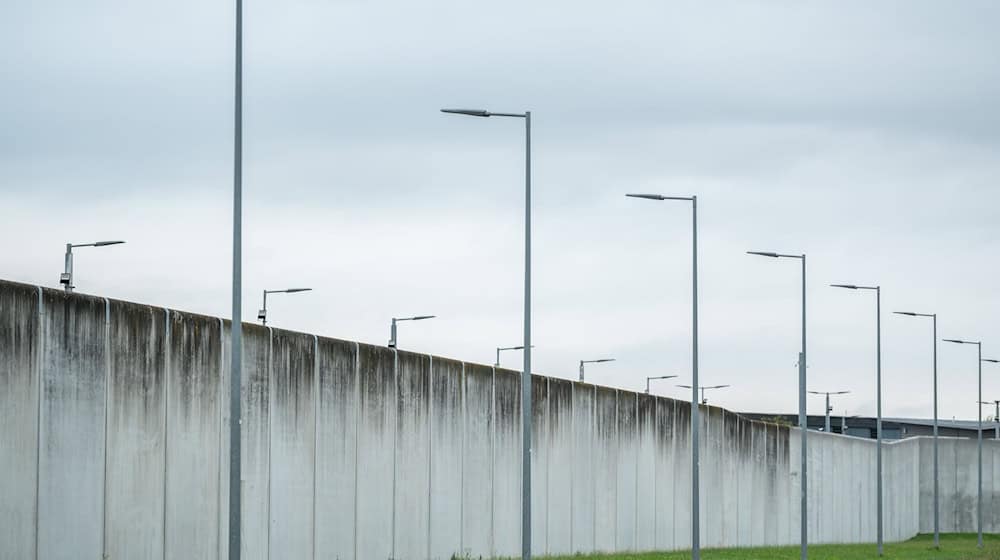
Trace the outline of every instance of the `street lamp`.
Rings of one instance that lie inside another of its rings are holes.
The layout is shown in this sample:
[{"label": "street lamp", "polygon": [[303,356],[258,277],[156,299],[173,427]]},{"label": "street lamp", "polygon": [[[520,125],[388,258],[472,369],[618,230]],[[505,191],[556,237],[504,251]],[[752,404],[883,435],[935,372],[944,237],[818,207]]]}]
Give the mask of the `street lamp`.
[{"label": "street lamp", "polygon": [[521,377],[522,454],[522,560],[529,560],[531,556],[531,435],[532,428],[531,363],[531,112],[517,113],[495,113],[484,110],[472,109],[441,109],[441,112],[478,117],[500,117],[523,118],[525,122],[525,230],[524,305],[524,333],[523,352],[524,364]]},{"label": "street lamp", "polygon": [[424,315],[420,316],[416,316],[403,318],[392,318],[390,339],[388,343],[388,347],[393,348],[397,348],[397,322],[406,321],[417,321],[435,318],[435,315]]},{"label": "street lamp", "polygon": [[603,359],[587,360],[581,360],[579,364],[579,381],[584,383],[584,365],[588,363],[599,363],[610,362],[615,361],[615,358],[601,358]]},{"label": "street lamp", "polygon": [[685,197],[674,197],[652,194],[626,194],[627,197],[639,198],[660,201],[669,200],[690,201],[692,209],[692,374],[691,423],[692,473],[692,506],[691,510],[692,528],[692,560],[700,560],[700,500],[699,479],[700,475],[699,454],[699,438],[698,377],[698,317],[697,214],[697,196]]},{"label": "street lamp", "polygon": [[523,350],[524,346],[520,345],[521,346],[501,347],[496,348],[496,358],[495,367],[500,367],[500,351],[519,350]]},{"label": "street lamp", "polygon": [[73,284],[73,248],[82,247],[100,247],[125,243],[125,241],[100,241],[91,243],[77,244],[67,243],[64,264],[64,271],[60,277],[60,283],[64,285],[66,293],[71,293],[75,287]]},{"label": "street lamp", "polygon": [[701,394],[701,404],[706,405],[708,402],[704,392],[707,390],[719,389],[723,388],[730,387],[730,385],[700,386],[696,388],[692,385],[685,385],[681,384],[676,386],[680,387],[690,389],[700,390]]},{"label": "street lamp", "polygon": [[882,395],[881,372],[881,353],[880,320],[881,316],[880,307],[880,286],[861,286],[846,284],[830,284],[834,287],[855,290],[874,290],[876,294],[877,328],[877,421],[876,425],[877,437],[876,459],[877,465],[877,547],[879,556],[883,556],[883,523],[882,462]]},{"label": "street lamp", "polygon": [[851,393],[848,391],[823,392],[819,391],[807,391],[811,394],[822,395],[826,396],[825,425],[824,430],[827,434],[831,432],[831,427],[830,414],[833,410],[830,404],[830,395],[838,395]]},{"label": "street lamp", "polygon": [[807,559],[808,535],[807,496],[807,436],[808,428],[807,424],[806,393],[807,388],[806,299],[806,255],[784,254],[773,252],[748,251],[748,254],[773,258],[789,258],[801,260],[801,275],[802,283],[801,296],[802,302],[801,347],[799,359],[799,384],[798,388],[799,400],[799,424],[801,432],[800,440],[801,452],[800,519],[800,558],[803,560]]},{"label": "street lamp", "polygon": [[665,375],[663,376],[655,376],[646,378],[646,388],[645,393],[648,394],[650,393],[650,381],[652,380],[665,379],[669,379],[679,377],[676,375]]},{"label": "street lamp", "polygon": [[937,314],[931,314],[911,312],[906,311],[902,312],[896,311],[895,314],[914,317],[928,317],[933,319],[933,404],[934,478],[934,544],[935,548],[939,548],[939,495],[938,428],[938,406],[937,335]]},{"label": "street lamp", "polygon": [[257,318],[261,321],[262,325],[266,325],[267,309],[267,295],[277,293],[296,293],[300,292],[311,291],[313,288],[289,288],[291,289],[277,290],[263,290],[263,301],[262,308],[259,310]]},{"label": "street lamp", "polygon": [[994,404],[996,408],[995,409],[994,419],[995,429],[995,439],[1000,440],[1000,400],[996,400],[992,401],[979,401],[979,405],[985,405]]}]

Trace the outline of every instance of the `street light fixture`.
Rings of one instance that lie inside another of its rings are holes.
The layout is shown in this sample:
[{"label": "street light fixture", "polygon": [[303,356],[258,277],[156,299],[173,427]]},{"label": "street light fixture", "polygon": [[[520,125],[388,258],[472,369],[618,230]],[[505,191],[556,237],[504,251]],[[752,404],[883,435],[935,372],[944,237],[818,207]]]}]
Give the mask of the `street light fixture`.
[{"label": "street light fixture", "polygon": [[420,315],[422,316],[417,316],[402,318],[392,318],[390,339],[388,343],[388,347],[393,348],[397,348],[397,322],[406,321],[417,321],[435,318],[435,315]]},{"label": "street light fixture", "polygon": [[692,380],[693,378],[691,405],[692,492],[691,524],[692,530],[692,560],[700,560],[700,488],[699,437],[698,379],[698,308],[697,223],[697,196],[685,197],[673,197],[654,194],[627,194],[628,197],[659,201],[671,200],[684,201],[690,201],[692,210]]},{"label": "street light fixture", "polygon": [[64,285],[66,293],[71,293],[75,287],[73,284],[73,248],[82,247],[100,247],[126,243],[124,241],[116,240],[114,241],[100,241],[91,243],[77,244],[67,243],[64,264],[64,271],[60,277],[60,283]]},{"label": "street light fixture", "polygon": [[503,347],[496,347],[496,358],[495,367],[500,367],[500,352],[502,351],[519,350],[523,350],[524,346],[520,345],[519,346]]},{"label": "street light fixture", "polygon": [[268,294],[283,293],[298,293],[312,290],[312,288],[289,288],[291,289],[277,290],[263,290],[263,301],[262,308],[259,310],[257,318],[261,321],[262,325],[266,325],[267,311],[267,298]]},{"label": "street light fixture", "polygon": [[826,399],[825,422],[824,432],[831,433],[831,425],[830,414],[833,410],[830,404],[830,395],[841,395],[851,393],[848,389],[847,391],[822,392],[823,391],[808,391],[809,394],[821,395],[825,395]]},{"label": "street light fixture", "polygon": [[881,317],[880,306],[880,286],[861,286],[850,284],[830,284],[834,287],[855,290],[872,290],[876,292],[877,330],[877,421],[876,425],[877,439],[876,457],[877,467],[877,545],[879,557],[883,556],[883,498],[882,485],[883,481],[882,470],[882,394],[881,371],[881,332],[880,321]]},{"label": "street light fixture", "polygon": [[584,365],[588,363],[600,363],[616,361],[615,358],[601,358],[603,359],[587,360],[581,360],[579,364],[579,381],[584,383]]},{"label": "street light fixture", "polygon": [[531,560],[531,434],[532,430],[531,361],[531,112],[517,113],[496,113],[478,109],[440,109],[445,113],[482,117],[502,117],[523,118],[525,122],[525,230],[524,305],[524,333],[523,350],[524,364],[521,377],[522,457],[522,525],[521,530],[522,560]]},{"label": "street light fixture", "polygon": [[996,408],[993,420],[995,425],[995,439],[1000,440],[1000,400],[994,400],[992,401],[979,401],[979,405],[985,405],[994,404]]},{"label": "street light fixture", "polygon": [[807,467],[807,435],[808,431],[807,420],[807,408],[806,398],[807,384],[806,289],[806,255],[785,254],[773,252],[747,251],[748,254],[778,259],[783,258],[799,259],[801,263],[801,298],[802,302],[801,309],[802,314],[801,323],[801,348],[799,358],[799,383],[798,387],[799,405],[799,418],[801,455],[800,462],[801,477],[800,492],[800,560],[806,560],[808,552],[808,514],[807,490],[808,486]]},{"label": "street light fixture", "polygon": [[706,390],[718,389],[730,387],[728,384],[724,385],[704,386],[699,386],[696,388],[692,385],[687,385],[679,384],[678,387],[686,388],[689,389],[700,390],[701,394],[701,404],[707,405],[708,403],[705,393]]},{"label": "street light fixture", "polygon": [[676,375],[665,375],[663,376],[655,376],[646,378],[646,388],[645,393],[648,394],[650,393],[650,381],[652,380],[665,379],[669,379],[679,377]]},{"label": "street light fixture", "polygon": [[934,477],[934,547],[938,549],[940,545],[939,532],[939,463],[938,458],[939,454],[938,445],[938,373],[937,342],[937,315],[904,311],[897,311],[893,314],[915,317],[928,317],[933,319],[933,405]]}]

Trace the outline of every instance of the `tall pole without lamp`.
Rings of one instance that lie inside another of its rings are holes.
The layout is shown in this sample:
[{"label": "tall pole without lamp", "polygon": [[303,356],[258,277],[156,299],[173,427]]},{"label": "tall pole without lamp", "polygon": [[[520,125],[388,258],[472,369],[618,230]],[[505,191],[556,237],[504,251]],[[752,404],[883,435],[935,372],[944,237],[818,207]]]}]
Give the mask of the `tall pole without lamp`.
[{"label": "tall pole without lamp", "polygon": [[281,293],[296,293],[309,291],[313,288],[290,288],[292,289],[276,290],[263,290],[263,298],[262,307],[258,314],[258,318],[261,322],[262,325],[266,325],[267,315],[267,298],[268,294]]},{"label": "tall pole without lamp", "polygon": [[500,117],[523,118],[525,122],[525,209],[524,326],[524,362],[521,380],[522,454],[522,560],[531,559],[531,460],[532,403],[531,386],[531,112],[517,113],[497,113],[475,109],[442,109],[441,112],[480,117]]},{"label": "tall pole without lamp", "polygon": [[807,365],[806,292],[806,255],[783,254],[771,252],[748,251],[748,254],[773,258],[789,258],[801,260],[802,298],[801,313],[801,347],[799,361],[799,385],[798,389],[799,403],[799,425],[801,432],[800,441],[801,453],[800,524],[800,560],[807,560],[808,545],[807,487],[808,483],[807,472],[807,431],[808,433],[806,404],[807,378]]},{"label": "tall pole without lamp", "polygon": [[234,175],[233,220],[232,317],[231,331],[230,419],[229,523],[229,560],[239,560],[241,556],[241,390],[242,356],[241,279],[241,254],[242,158],[242,0],[236,0],[235,13],[235,69],[234,92]]},{"label": "tall pole without lamp", "polygon": [[690,201],[692,210],[692,365],[691,433],[692,461],[692,560],[700,560],[700,497],[699,426],[700,420],[698,398],[698,316],[697,215],[697,196],[685,197],[674,197],[652,194],[626,194],[627,197],[639,198],[660,201],[669,200]]},{"label": "tall pole without lamp", "polygon": [[939,525],[939,464],[938,431],[938,373],[937,340],[937,314],[932,314],[909,312],[898,312],[894,314],[916,317],[928,317],[933,319],[933,439],[934,443],[933,447],[934,495],[934,548],[940,548]]},{"label": "tall pole without lamp", "polygon": [[125,241],[115,240],[117,241],[101,241],[90,243],[78,244],[66,243],[66,251],[64,259],[64,271],[60,277],[60,283],[64,284],[66,293],[71,293],[75,287],[73,283],[73,248],[84,247],[101,247],[120,244],[124,244]]},{"label": "tall pole without lamp", "polygon": [[831,287],[855,290],[872,290],[876,292],[877,314],[877,448],[876,452],[877,472],[877,545],[879,557],[883,556],[883,498],[882,485],[883,481],[882,458],[882,398],[881,365],[880,290],[880,286],[862,286],[843,284],[832,284]]},{"label": "tall pole without lamp", "polygon": [[646,386],[645,393],[648,394],[650,393],[650,381],[653,380],[669,379],[679,377],[676,375],[666,375],[662,376],[655,376],[646,378]]},{"label": "tall pole without lamp", "polygon": [[610,362],[615,361],[615,358],[602,358],[604,359],[586,360],[581,360],[579,364],[579,381],[584,383],[584,365],[588,363],[599,363]]},{"label": "tall pole without lamp", "polygon": [[830,404],[830,395],[838,395],[851,393],[849,391],[843,391],[826,392],[820,391],[808,391],[809,394],[821,395],[825,395],[825,420],[824,431],[827,433],[831,433],[831,421],[830,414],[833,410]]}]

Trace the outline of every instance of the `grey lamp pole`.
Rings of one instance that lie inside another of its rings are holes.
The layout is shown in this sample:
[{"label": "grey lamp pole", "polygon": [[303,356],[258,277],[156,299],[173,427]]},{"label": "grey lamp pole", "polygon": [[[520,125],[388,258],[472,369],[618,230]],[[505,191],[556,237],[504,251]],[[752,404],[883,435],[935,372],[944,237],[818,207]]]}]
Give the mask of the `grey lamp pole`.
[{"label": "grey lamp pole", "polygon": [[531,556],[531,436],[532,429],[531,360],[531,112],[517,113],[495,113],[483,110],[457,109],[442,109],[441,112],[480,117],[500,117],[523,118],[525,122],[525,232],[524,305],[524,364],[521,379],[522,451],[522,560],[529,560]]},{"label": "grey lamp pole", "polygon": [[698,375],[698,307],[697,224],[697,197],[672,197],[653,194],[629,194],[625,196],[659,201],[668,200],[690,201],[692,209],[692,365],[691,431],[692,463],[692,560],[700,560],[700,511],[699,434]]},{"label": "grey lamp pole", "polygon": [[126,243],[120,240],[118,241],[100,241],[91,243],[77,244],[67,243],[64,261],[64,271],[60,277],[60,283],[64,285],[66,293],[71,293],[75,287],[73,284],[73,248],[82,247],[100,247]]},{"label": "grey lamp pole", "polygon": [[881,316],[880,307],[880,286],[862,286],[843,284],[831,284],[835,287],[856,290],[872,290],[876,291],[877,315],[877,409],[877,445],[876,452],[877,474],[877,540],[878,556],[883,556],[883,498],[882,485],[883,479],[882,472],[882,397],[881,368],[881,334],[880,321]]},{"label": "grey lamp pole", "polygon": [[615,361],[615,358],[601,358],[603,359],[587,360],[581,360],[579,364],[579,381],[584,383],[584,365],[588,363],[599,363],[610,362]]},{"label": "grey lamp pole", "polygon": [[236,0],[235,13],[235,68],[234,91],[234,157],[232,298],[230,397],[230,416],[229,420],[230,442],[229,489],[229,560],[239,560],[241,556],[241,412],[242,356],[241,277],[242,200],[242,0]]},{"label": "grey lamp pole", "polygon": [[[978,408],[978,452],[977,515],[978,535],[977,544],[979,548],[983,548],[982,527],[982,418],[981,405]],[[965,344],[976,345],[978,354],[977,360],[978,370],[978,396],[977,401],[982,401],[982,362],[981,341],[969,341],[954,339],[943,339],[943,341],[959,344]]]},{"label": "grey lamp pole", "polygon": [[[700,391],[701,395],[701,404],[707,405],[708,401],[705,395],[706,390],[719,389],[723,388],[730,387],[730,385],[717,385],[713,386],[699,386],[695,389]],[[687,385],[679,384],[678,387],[691,389],[695,388],[691,385]]]},{"label": "grey lamp pole", "polygon": [[261,310],[258,313],[258,319],[261,321],[262,325],[266,325],[267,311],[267,298],[268,294],[281,293],[296,293],[300,292],[311,291],[313,288],[289,288],[291,289],[277,290],[263,290],[263,301]]},{"label": "grey lamp pole", "polygon": [[807,472],[807,434],[808,430],[806,405],[807,376],[806,279],[806,255],[783,254],[771,252],[748,251],[749,254],[773,258],[789,258],[801,260],[802,298],[801,311],[802,315],[801,326],[801,346],[799,364],[799,385],[798,389],[799,403],[799,425],[801,432],[800,440],[801,454],[800,522],[800,560],[806,560],[808,552],[808,518],[807,487],[808,483]]},{"label": "grey lamp pole", "polygon": [[825,395],[825,403],[826,407],[825,412],[825,424],[824,431],[827,433],[831,433],[831,423],[830,414],[833,410],[830,404],[830,395],[838,395],[851,393],[848,391],[836,391],[832,392],[812,391],[808,391],[809,394],[821,395]]},{"label": "grey lamp pole", "polygon": [[402,318],[392,318],[391,325],[390,339],[388,343],[388,347],[393,348],[397,348],[397,322],[406,321],[417,321],[435,318],[435,315],[423,315],[421,316],[417,316]]},{"label": "grey lamp pole", "polygon": [[650,393],[650,381],[652,380],[665,379],[669,379],[679,377],[676,375],[666,375],[664,376],[655,376],[646,378],[646,388],[645,393],[648,394]]},{"label": "grey lamp pole", "polygon": [[939,482],[938,439],[938,390],[937,327],[937,315],[911,312],[893,312],[899,315],[918,317],[927,317],[932,318],[933,322],[933,429],[934,450],[933,452],[934,458],[934,544],[935,548],[939,548],[940,544],[939,533]]},{"label": "grey lamp pole", "polygon": [[496,348],[496,360],[495,367],[500,367],[500,351],[518,350],[522,350],[524,347],[520,345],[518,346],[504,347],[500,347]]}]

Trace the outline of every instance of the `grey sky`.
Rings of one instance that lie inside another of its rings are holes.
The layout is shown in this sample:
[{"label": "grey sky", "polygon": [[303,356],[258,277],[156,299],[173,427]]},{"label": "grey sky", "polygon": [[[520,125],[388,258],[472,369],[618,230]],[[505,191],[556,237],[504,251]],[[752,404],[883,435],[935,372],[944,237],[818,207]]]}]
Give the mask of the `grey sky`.
[{"label": "grey sky", "polygon": [[[690,226],[687,206],[624,199],[625,191],[699,195],[701,213],[702,381],[734,385],[709,397],[729,409],[794,411],[799,304],[797,263],[746,256],[746,249],[809,253],[810,389],[854,391],[834,402],[838,412],[874,413],[874,295],[827,288],[833,282],[882,284],[885,414],[916,417],[930,415],[930,322],[890,315],[897,308],[940,313],[940,335],[984,339],[984,355],[1000,357],[996,255],[1000,218],[998,18],[1000,6],[992,2],[525,2],[246,1],[244,317],[255,317],[261,289],[311,285],[313,293],[275,296],[270,303],[273,325],[378,344],[387,342],[389,317],[432,312],[439,319],[400,327],[400,347],[490,364],[496,346],[521,343],[523,152],[520,121],[441,115],[438,107],[459,106],[534,112],[535,362],[538,373],[575,378],[578,360],[612,355],[618,362],[589,366],[588,377],[603,384],[641,390],[646,375],[690,374]],[[233,10],[230,2],[40,1],[0,6],[0,198],[0,277],[56,286],[64,243],[123,237],[127,246],[79,250],[76,265],[79,290],[216,315],[229,316]],[[975,416],[975,349],[941,344],[942,416]],[[984,398],[1000,398],[1000,367],[984,364]],[[687,392],[664,383],[657,392],[682,398]],[[813,397],[809,412],[822,414],[822,398]],[[520,356],[506,355],[504,365],[517,368]]]}]

